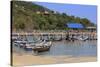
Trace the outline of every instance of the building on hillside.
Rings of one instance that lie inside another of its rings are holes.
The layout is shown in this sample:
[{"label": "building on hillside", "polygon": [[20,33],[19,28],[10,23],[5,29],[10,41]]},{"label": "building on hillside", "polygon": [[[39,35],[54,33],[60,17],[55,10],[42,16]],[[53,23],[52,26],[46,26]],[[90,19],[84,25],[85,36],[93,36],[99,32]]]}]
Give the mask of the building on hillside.
[{"label": "building on hillside", "polygon": [[41,14],[41,12],[40,11],[36,11],[36,14]]},{"label": "building on hillside", "polygon": [[71,29],[84,29],[84,28],[83,24],[78,23],[74,22],[69,22],[71,23],[67,23],[66,26],[67,27]]},{"label": "building on hillside", "polygon": [[86,30],[93,32],[95,31],[96,32],[97,31],[97,27],[95,26],[89,26],[85,28],[87,29]]},{"label": "building on hillside", "polygon": [[44,15],[49,15],[49,12],[48,11],[44,11]]}]

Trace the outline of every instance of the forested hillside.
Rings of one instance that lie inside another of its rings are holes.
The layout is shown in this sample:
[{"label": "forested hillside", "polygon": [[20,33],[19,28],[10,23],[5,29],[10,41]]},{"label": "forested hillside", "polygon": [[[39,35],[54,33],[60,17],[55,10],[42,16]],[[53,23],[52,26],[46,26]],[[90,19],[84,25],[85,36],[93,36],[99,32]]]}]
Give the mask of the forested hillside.
[{"label": "forested hillside", "polygon": [[80,23],[84,25],[85,27],[88,26],[94,26],[93,22],[92,24],[91,21],[86,18],[82,18],[73,16],[70,16],[65,13],[62,13],[62,14],[58,12],[56,12],[47,8],[44,7],[36,4],[32,2],[18,1],[13,1],[11,2],[12,4],[12,27],[14,31],[18,31],[21,30],[25,31],[40,30],[64,30],[68,29],[65,25],[65,24],[70,22],[71,24],[71,22]]}]

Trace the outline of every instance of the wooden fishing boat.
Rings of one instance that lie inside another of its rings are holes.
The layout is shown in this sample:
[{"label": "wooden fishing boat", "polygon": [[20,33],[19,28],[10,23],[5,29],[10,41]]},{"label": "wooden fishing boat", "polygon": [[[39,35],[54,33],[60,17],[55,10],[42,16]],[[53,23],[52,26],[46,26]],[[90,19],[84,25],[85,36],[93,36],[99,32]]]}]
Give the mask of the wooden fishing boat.
[{"label": "wooden fishing boat", "polygon": [[31,42],[25,40],[21,40],[17,39],[19,40],[14,41],[15,45],[17,45],[19,47],[23,48],[27,51],[32,51],[32,50],[40,52],[49,50],[51,46],[51,41],[49,41],[43,40],[45,41],[40,40],[32,41],[33,42],[29,41]]},{"label": "wooden fishing boat", "polygon": [[52,41],[48,42],[43,42],[39,44],[36,44],[33,49],[33,51],[36,51],[41,52],[50,50],[51,44],[52,46],[51,42]]},{"label": "wooden fishing boat", "polygon": [[77,36],[73,38],[79,40],[84,41],[88,39],[88,36]]},{"label": "wooden fishing boat", "polygon": [[50,50],[50,46],[42,46],[40,47],[41,46],[33,48],[34,52],[35,51],[41,52]]},{"label": "wooden fishing boat", "polygon": [[28,41],[21,40],[18,40],[14,41],[14,43],[15,46],[23,47],[23,44],[24,46],[27,42]]},{"label": "wooden fishing boat", "polygon": [[44,41],[39,41],[41,42],[37,41],[39,42],[33,43],[28,42],[22,47],[27,51],[33,51],[31,50],[40,52],[47,51],[50,49],[51,45],[51,41],[48,42]]}]

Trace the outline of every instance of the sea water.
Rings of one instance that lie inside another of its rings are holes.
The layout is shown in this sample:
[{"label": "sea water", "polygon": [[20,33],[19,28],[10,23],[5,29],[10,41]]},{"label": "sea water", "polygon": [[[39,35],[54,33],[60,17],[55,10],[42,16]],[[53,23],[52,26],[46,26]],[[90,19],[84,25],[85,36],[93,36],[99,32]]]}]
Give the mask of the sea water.
[{"label": "sea water", "polygon": [[[38,55],[43,56],[61,56],[65,55],[78,56],[97,56],[97,40],[93,40],[89,41],[90,40],[84,41],[76,41],[72,42],[70,41],[64,40],[62,41],[54,41],[53,40],[52,45],[49,51],[43,52],[38,53]],[[13,47],[11,48],[13,48],[13,52],[15,52],[21,54],[31,54],[34,55],[32,53],[34,52],[32,51],[26,51],[22,48],[17,47],[19,46],[14,46],[12,43]]]}]

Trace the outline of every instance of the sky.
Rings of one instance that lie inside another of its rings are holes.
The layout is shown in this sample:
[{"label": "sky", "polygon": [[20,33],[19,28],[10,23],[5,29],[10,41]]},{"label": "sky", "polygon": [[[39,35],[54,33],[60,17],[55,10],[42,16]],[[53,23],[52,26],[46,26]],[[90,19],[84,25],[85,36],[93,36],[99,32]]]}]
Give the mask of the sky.
[{"label": "sky", "polygon": [[85,18],[89,19],[91,22],[96,24],[97,22],[97,6],[95,5],[86,5],[72,4],[68,4],[54,3],[40,2],[35,2],[36,4],[41,5],[52,10],[62,13],[66,13],[66,14],[71,16],[72,15],[76,17]]}]

